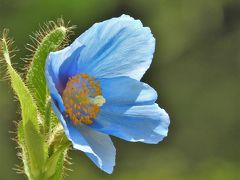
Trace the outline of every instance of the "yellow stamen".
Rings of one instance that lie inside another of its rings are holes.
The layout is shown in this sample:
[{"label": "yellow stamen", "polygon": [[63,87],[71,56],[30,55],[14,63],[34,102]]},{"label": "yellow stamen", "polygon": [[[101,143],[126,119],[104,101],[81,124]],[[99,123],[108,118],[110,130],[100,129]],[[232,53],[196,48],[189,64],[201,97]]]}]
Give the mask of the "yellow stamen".
[{"label": "yellow stamen", "polygon": [[87,124],[92,124],[94,119],[96,118],[101,106],[105,103],[105,100],[101,92],[100,82],[96,81],[94,77],[91,77],[87,74],[80,73],[79,75],[71,77],[68,81],[62,95],[64,104],[66,109],[65,111],[66,115],[66,117],[70,119],[74,125],[82,123]]}]

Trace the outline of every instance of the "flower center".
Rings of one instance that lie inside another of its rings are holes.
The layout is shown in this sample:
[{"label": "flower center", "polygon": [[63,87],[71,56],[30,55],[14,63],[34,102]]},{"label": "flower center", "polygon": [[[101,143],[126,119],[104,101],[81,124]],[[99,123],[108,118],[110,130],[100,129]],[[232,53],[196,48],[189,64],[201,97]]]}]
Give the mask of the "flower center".
[{"label": "flower center", "polygon": [[97,115],[100,110],[99,106],[101,106],[105,103],[105,99],[103,98],[99,81],[95,80],[95,78],[91,77],[87,74],[81,73],[81,74],[71,77],[68,81],[66,87],[63,92],[62,96],[63,98],[63,102],[66,109],[65,112],[67,117],[71,120],[74,125],[83,123],[88,124],[92,124]]}]

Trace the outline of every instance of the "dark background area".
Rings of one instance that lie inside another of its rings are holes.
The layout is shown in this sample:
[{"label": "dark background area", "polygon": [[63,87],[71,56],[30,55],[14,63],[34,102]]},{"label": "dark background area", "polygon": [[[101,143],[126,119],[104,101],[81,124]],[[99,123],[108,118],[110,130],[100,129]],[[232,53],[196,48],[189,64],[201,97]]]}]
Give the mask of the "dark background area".
[{"label": "dark background area", "polygon": [[[32,43],[28,36],[39,29],[39,24],[62,17],[66,20],[70,20],[72,25],[77,25],[72,41],[96,22],[102,21],[123,14],[128,14],[142,21],[144,25],[150,27],[156,39],[157,44],[153,63],[143,79],[158,91],[159,95],[158,102],[169,114],[171,118],[171,123],[169,135],[163,142],[157,145],[149,145],[138,143],[130,143],[113,137],[114,143],[117,149],[117,163],[113,175],[108,175],[101,171],[80,151],[71,151],[69,155],[72,159],[73,164],[67,167],[74,171],[67,173],[66,180],[83,179],[107,179],[125,180],[129,179],[150,180],[240,180],[240,145],[239,141],[240,133],[240,72],[240,0],[234,0],[144,0],[90,0],[86,1],[78,0],[43,0],[39,1],[23,0],[0,0],[0,29],[6,27],[10,29],[10,34],[16,41],[15,46],[21,50],[13,60],[15,68],[20,72],[24,65],[20,58],[30,54],[24,47],[26,43]],[[15,165],[20,163],[16,155],[15,142],[10,139],[15,136],[8,131],[15,131],[14,121],[19,120],[18,105],[7,81],[0,81],[0,174],[0,180],[24,179],[24,177],[15,173],[13,169]]]}]

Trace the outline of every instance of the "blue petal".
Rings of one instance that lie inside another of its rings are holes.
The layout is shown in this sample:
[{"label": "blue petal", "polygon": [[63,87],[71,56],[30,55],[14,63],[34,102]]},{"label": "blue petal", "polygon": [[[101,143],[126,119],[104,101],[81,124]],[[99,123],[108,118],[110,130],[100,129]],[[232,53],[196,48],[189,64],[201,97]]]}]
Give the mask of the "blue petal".
[{"label": "blue petal", "polygon": [[114,78],[107,78],[99,79],[101,84],[103,95],[107,102],[102,106],[100,111],[97,117],[94,122],[90,127],[107,134],[113,135],[126,140],[135,142],[138,141],[148,143],[157,143],[163,139],[167,135],[169,123],[170,123],[168,114],[155,103],[157,98],[157,94],[155,90],[148,85],[144,83],[138,81],[127,77],[118,77]]},{"label": "blue petal", "polygon": [[109,136],[100,132],[95,131],[92,129],[84,125],[81,125],[77,127],[73,126],[69,120],[65,120],[54,103],[53,104],[53,109],[56,115],[61,122],[64,128],[65,133],[68,138],[72,143],[74,148],[83,151],[99,168],[108,173],[111,174],[115,165],[115,159],[116,151],[114,146]]},{"label": "blue petal", "polygon": [[161,141],[165,137],[167,136],[169,123],[170,123],[168,114],[156,104],[150,105],[130,106],[104,105],[102,108],[93,124],[92,123],[91,127],[101,132],[116,136],[125,140],[133,142],[141,142],[155,144]]},{"label": "blue petal", "polygon": [[69,120],[65,120],[62,114],[64,113],[65,109],[62,99],[58,92],[53,81],[51,73],[52,73],[52,69],[49,65],[50,61],[47,61],[46,69],[45,73],[49,90],[52,98],[52,107],[54,112],[60,121],[64,129],[66,135],[69,140],[73,143],[73,147],[86,153],[86,154],[97,166],[103,170],[108,173],[112,173],[115,162],[115,157],[116,151],[112,142],[109,136],[93,130],[88,127],[83,125],[76,128],[71,124]]},{"label": "blue petal", "polygon": [[60,51],[50,53],[48,57],[49,65],[48,69],[52,72],[48,74],[52,76],[53,81],[56,85],[56,87],[60,92],[64,89],[67,79],[72,76],[82,73],[88,73],[93,76],[100,77],[105,77],[128,76],[134,79],[140,79],[151,64],[155,46],[155,40],[153,37],[149,28],[143,26],[139,20],[135,20],[129,16],[124,15],[118,18],[114,18],[94,25],[73,42],[73,44]]},{"label": "blue petal", "polygon": [[55,52],[51,52],[48,56],[46,63],[46,68],[45,68],[48,74],[49,75],[45,77],[47,78],[51,78],[55,85],[58,91],[60,92],[65,88],[65,84],[66,84],[69,77],[79,74],[81,70],[81,67],[77,67],[77,63],[81,52],[84,47],[84,45],[80,44],[79,43],[77,47],[75,44],[75,47],[71,46],[67,47],[62,50]]},{"label": "blue petal", "polygon": [[78,60],[80,56],[82,49],[86,46],[79,46],[81,47],[77,47],[68,58],[64,61],[60,67],[59,72],[59,78],[64,87],[64,85],[67,83],[69,77],[71,77],[79,74],[79,73],[84,71],[84,67],[78,67]]},{"label": "blue petal", "polygon": [[103,78],[99,79],[102,90],[103,95],[106,100],[106,104],[129,105],[153,104],[156,100],[157,98],[157,94],[155,90],[148,85],[144,83],[138,81],[134,79],[132,79],[128,77],[116,77],[114,78]]},{"label": "blue petal", "polygon": [[[62,97],[61,97],[57,88],[58,84],[56,83],[57,81],[53,71],[55,70],[51,67],[51,61],[49,60],[48,59],[46,63],[45,74],[46,80],[48,87],[52,100],[52,102],[54,102],[58,108],[59,108],[60,112],[64,112],[65,110],[64,103],[63,105]],[[54,81],[55,79],[55,83]]]},{"label": "blue petal", "polygon": [[78,63],[79,67],[85,67],[87,72],[91,75],[97,77],[106,78],[120,76],[128,76],[134,79],[139,80],[150,66],[155,48],[155,40],[149,28],[143,26],[140,20],[136,20],[126,15],[122,15],[121,17],[115,18],[98,23],[95,24],[78,38],[74,42],[71,46],[76,48],[80,44],[84,44],[86,47],[82,50],[81,55]]}]

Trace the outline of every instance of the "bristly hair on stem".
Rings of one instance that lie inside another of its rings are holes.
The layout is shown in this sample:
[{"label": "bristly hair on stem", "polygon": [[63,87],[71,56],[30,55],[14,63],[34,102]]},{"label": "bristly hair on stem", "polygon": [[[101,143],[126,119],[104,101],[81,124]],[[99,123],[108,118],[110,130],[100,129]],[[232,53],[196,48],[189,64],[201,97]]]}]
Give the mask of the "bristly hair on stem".
[{"label": "bristly hair on stem", "polygon": [[[24,82],[20,80],[22,79],[21,78],[18,74],[12,67],[11,60],[12,57],[14,57],[13,53],[17,50],[14,50],[16,49],[10,50],[13,44],[13,39],[8,38],[9,31],[8,29],[4,29],[1,37],[0,38],[0,59],[1,67],[3,67],[5,72],[5,78],[3,79],[8,79],[12,87],[16,93],[14,97],[19,100],[19,97],[17,97],[19,92],[17,91],[16,90],[16,84],[20,85],[19,84],[19,80],[20,81],[22,82],[20,84],[24,86]],[[26,169],[26,159],[23,146],[23,142],[21,140],[19,136],[19,128],[21,121],[17,122],[13,121],[16,126],[17,131],[16,132],[12,132],[10,133],[14,134],[14,138],[10,138],[13,140],[17,143],[17,154],[18,158],[22,161],[22,165],[16,165],[13,169],[18,173],[24,174],[28,175],[28,172],[24,169]]]},{"label": "bristly hair on stem", "polygon": [[[24,164],[24,159],[27,157],[23,157],[27,155],[25,154],[24,156],[24,151],[23,147],[24,148],[21,144],[20,140],[21,140],[19,136],[18,132],[13,131],[13,132],[10,133],[14,135],[14,137],[12,139],[16,145],[17,157],[21,162],[21,164],[15,164],[15,167],[12,169],[18,174],[25,174],[26,172],[25,173],[26,164]],[[19,126],[21,126],[21,122],[20,120],[18,121],[14,121],[15,129],[20,129]]]},{"label": "bristly hair on stem", "polygon": [[0,39],[0,72],[3,72],[3,76],[0,79],[1,80],[9,80],[9,74],[7,72],[7,65],[5,61],[5,59],[6,53],[4,56],[4,51],[5,45],[7,46],[8,50],[8,54],[9,58],[8,59],[15,57],[15,53],[17,50],[14,46],[13,48],[14,40],[11,38],[9,38],[9,29],[3,29],[3,30],[2,34],[0,31],[1,36]]},{"label": "bristly hair on stem", "polygon": [[25,67],[26,77],[26,83],[33,97],[36,101],[38,109],[41,115],[44,115],[45,110],[45,106],[48,94],[46,85],[45,74],[45,64],[48,54],[52,52],[56,51],[62,48],[67,44],[69,40],[69,36],[73,34],[74,26],[69,26],[69,23],[64,23],[63,19],[61,18],[56,21],[57,22],[51,21],[47,22],[42,26],[40,26],[40,30],[34,34],[31,38],[33,42],[33,45],[27,45],[27,47],[32,54],[27,58],[27,62]]},{"label": "bristly hair on stem", "polygon": [[[17,63],[14,63],[10,62],[10,59],[13,59],[16,55],[15,53],[19,50],[15,47],[14,46],[14,39],[9,37],[9,29],[5,28],[4,30],[3,28],[2,35],[0,31],[1,38],[0,36],[0,72],[3,72],[3,76],[0,79],[1,80],[11,83],[10,76],[10,75],[8,72],[8,64],[15,65],[17,65]],[[13,93],[14,101],[18,101],[19,100],[17,95]],[[21,108],[17,110],[17,114],[21,114]],[[17,72],[22,79],[23,79],[23,76],[21,76],[21,73]],[[26,85],[26,84],[23,80],[24,85]]]},{"label": "bristly hair on stem", "polygon": [[64,40],[58,48],[58,50],[64,47],[68,44],[70,40],[69,37],[75,34],[73,30],[77,27],[74,25],[75,26],[70,26],[70,21],[65,22],[63,19],[64,18],[58,18],[56,21],[56,22],[52,20],[53,21],[48,21],[44,23],[41,26],[39,23],[39,30],[35,32],[34,31],[32,35],[29,35],[31,42],[31,43],[26,44],[25,48],[31,53],[25,56],[27,57],[21,59],[26,63],[26,65],[23,70],[25,70],[26,73],[29,68],[30,65],[31,67],[32,60],[39,46],[44,38],[53,31],[57,29],[58,28],[62,28],[66,30],[66,33],[67,35]]},{"label": "bristly hair on stem", "polygon": [[[34,43],[32,47],[32,53],[28,67],[25,82],[22,78],[15,70],[12,66],[10,59],[14,56],[13,53],[17,50],[9,50],[13,43],[12,39],[8,38],[9,31],[6,28],[0,38],[0,59],[1,67],[3,67],[6,72],[5,79],[9,79],[12,87],[20,103],[22,120],[17,123],[17,137],[13,139],[18,143],[17,149],[19,149],[18,156],[23,162],[21,166],[16,166],[15,170],[19,173],[23,173],[27,175],[29,179],[37,177],[54,177],[58,179],[62,177],[65,170],[64,164],[66,160],[68,149],[70,145],[68,141],[63,141],[64,137],[55,135],[54,137],[60,140],[54,145],[52,154],[50,153],[50,147],[48,147],[48,138],[44,137],[45,134],[49,137],[53,137],[54,130],[53,132],[50,128],[54,119],[51,115],[51,111],[50,106],[45,106],[48,95],[44,73],[45,69],[45,62],[47,57],[50,52],[58,50],[67,44],[69,35],[73,34],[71,30],[75,27],[69,27],[69,23],[65,24],[63,20],[59,19],[56,23],[52,21],[46,23],[41,27],[39,32],[35,33],[35,37],[31,37]],[[42,124],[42,118],[46,117],[51,123]],[[42,133],[42,126],[48,125],[46,133]],[[43,116],[46,110],[50,110]],[[55,123],[53,127],[57,126]]]}]

